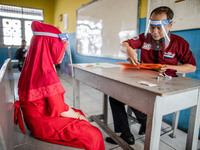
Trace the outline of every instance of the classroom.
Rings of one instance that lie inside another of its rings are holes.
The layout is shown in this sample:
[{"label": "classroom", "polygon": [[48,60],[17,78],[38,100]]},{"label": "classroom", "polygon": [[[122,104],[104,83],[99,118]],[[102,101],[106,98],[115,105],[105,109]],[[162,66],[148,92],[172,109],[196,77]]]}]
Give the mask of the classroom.
[{"label": "classroom", "polygon": [[24,150],[28,149],[67,150],[85,149],[92,150],[119,150],[123,149],[148,150],[200,150],[200,43],[200,0],[69,0],[0,0],[0,67],[0,119],[0,150]]}]

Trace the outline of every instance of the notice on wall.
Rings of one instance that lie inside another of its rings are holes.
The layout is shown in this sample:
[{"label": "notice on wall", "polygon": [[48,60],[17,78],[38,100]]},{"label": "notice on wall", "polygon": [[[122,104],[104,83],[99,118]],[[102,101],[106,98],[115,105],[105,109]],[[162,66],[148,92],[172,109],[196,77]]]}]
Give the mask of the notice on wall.
[{"label": "notice on wall", "polygon": [[64,14],[64,30],[67,30],[68,28],[68,14]]}]

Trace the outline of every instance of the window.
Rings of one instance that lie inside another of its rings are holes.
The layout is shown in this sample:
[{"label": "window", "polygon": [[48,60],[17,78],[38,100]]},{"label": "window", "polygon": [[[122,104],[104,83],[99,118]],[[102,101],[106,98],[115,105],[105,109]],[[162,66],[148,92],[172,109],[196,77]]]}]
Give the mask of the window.
[{"label": "window", "polygon": [[31,25],[32,21],[26,21],[24,22],[25,28],[25,40],[27,41],[27,45],[30,45],[31,38],[33,34],[31,29]]},{"label": "window", "polygon": [[2,19],[3,27],[3,39],[4,45],[19,45],[21,42],[22,38],[21,34],[22,36],[21,27],[21,20],[15,19],[8,19],[4,18]]},{"label": "window", "polygon": [[4,5],[0,4],[0,27],[1,33],[0,31],[1,36],[0,41],[0,45],[4,47],[5,46],[17,46],[21,45],[22,38],[23,40],[24,38],[27,42],[27,45],[30,45],[30,41],[32,36],[31,24],[33,20],[37,20],[42,21],[44,20],[43,14],[43,10],[37,9],[29,8],[14,6]]}]

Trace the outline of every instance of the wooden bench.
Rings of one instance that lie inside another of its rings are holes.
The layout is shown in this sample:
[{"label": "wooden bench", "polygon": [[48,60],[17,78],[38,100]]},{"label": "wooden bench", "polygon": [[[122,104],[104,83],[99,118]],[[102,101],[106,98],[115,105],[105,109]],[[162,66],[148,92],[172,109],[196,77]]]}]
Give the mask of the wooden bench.
[{"label": "wooden bench", "polygon": [[0,73],[0,149],[3,150],[11,150],[13,145],[13,138],[14,120],[14,105],[13,107],[14,101],[14,81],[12,71],[10,58],[6,60],[1,68]]}]

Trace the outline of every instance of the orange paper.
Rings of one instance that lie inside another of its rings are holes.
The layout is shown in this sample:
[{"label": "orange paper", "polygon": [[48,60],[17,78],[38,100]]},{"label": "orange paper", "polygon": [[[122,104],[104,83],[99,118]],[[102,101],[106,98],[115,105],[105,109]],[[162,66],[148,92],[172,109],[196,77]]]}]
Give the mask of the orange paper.
[{"label": "orange paper", "polygon": [[160,64],[156,64],[146,63],[142,63],[139,65],[132,65],[129,63],[123,63],[117,62],[117,64],[124,66],[126,68],[135,68],[150,69],[150,70],[162,68],[162,65]]}]

